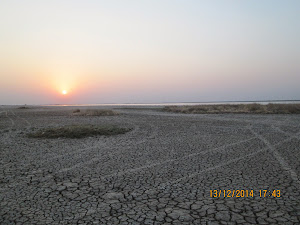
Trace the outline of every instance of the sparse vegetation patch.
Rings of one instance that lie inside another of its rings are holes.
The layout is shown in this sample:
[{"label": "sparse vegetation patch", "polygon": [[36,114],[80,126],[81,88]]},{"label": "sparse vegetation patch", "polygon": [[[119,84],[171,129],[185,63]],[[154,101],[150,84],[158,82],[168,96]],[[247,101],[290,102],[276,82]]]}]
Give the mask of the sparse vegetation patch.
[{"label": "sparse vegetation patch", "polygon": [[77,116],[112,116],[119,115],[119,113],[109,109],[87,109],[82,111],[79,109],[77,109],[73,111],[72,115]]},{"label": "sparse vegetation patch", "polygon": [[178,113],[193,114],[207,114],[230,113],[241,113],[264,114],[300,114],[300,104],[271,104],[263,105],[255,103],[253,104],[232,104],[210,105],[206,105],[184,106],[167,106],[163,108],[163,111],[170,112]]},{"label": "sparse vegetation patch", "polygon": [[72,112],[74,113],[80,113],[80,109],[77,109]]},{"label": "sparse vegetation patch", "polygon": [[27,136],[31,138],[81,138],[100,135],[110,136],[111,135],[123,134],[131,130],[130,128],[123,128],[114,126],[110,126],[106,125],[107,126],[85,125],[70,125],[66,126],[42,129],[36,132],[29,133]]}]

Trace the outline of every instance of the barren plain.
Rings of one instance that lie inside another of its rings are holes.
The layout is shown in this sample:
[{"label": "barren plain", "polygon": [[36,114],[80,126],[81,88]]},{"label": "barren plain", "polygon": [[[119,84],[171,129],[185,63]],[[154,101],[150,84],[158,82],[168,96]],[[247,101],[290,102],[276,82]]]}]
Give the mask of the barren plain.
[{"label": "barren plain", "polygon": [[[72,116],[72,111],[79,107],[32,107],[22,109],[10,106],[0,106],[0,224],[7,224],[300,224],[300,115],[213,114],[177,114],[150,109],[136,108],[131,109],[119,107],[113,110],[121,114],[113,116]],[[114,125],[133,129],[127,133],[113,136],[98,136],[75,139],[62,138],[56,139],[28,138],[26,134],[42,128],[74,124]],[[231,191],[253,191],[253,196],[236,197]],[[273,191],[280,192],[280,196],[273,196]]]}]

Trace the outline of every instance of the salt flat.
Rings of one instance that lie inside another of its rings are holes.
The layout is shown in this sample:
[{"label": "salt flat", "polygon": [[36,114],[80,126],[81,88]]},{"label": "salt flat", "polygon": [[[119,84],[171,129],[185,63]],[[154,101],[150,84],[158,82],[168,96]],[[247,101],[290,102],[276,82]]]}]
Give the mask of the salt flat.
[{"label": "salt flat", "polygon": [[[100,117],[86,116],[78,117],[70,115],[73,107],[32,107],[28,109],[19,109],[15,107],[1,106],[0,111],[0,153],[1,157],[0,172],[0,224],[7,224],[126,224],[300,224],[300,115],[265,115],[231,114],[187,115],[168,113],[152,110],[117,108],[121,115]],[[108,137],[102,136],[79,139],[35,139],[26,137],[26,134],[40,128],[67,125],[71,124],[112,124],[133,129],[129,133]],[[224,190],[244,190],[253,191],[253,197],[223,197]],[[268,196],[274,190],[280,190],[280,197]],[[260,195],[260,190],[268,190],[266,197]],[[211,196],[212,190],[218,190],[218,197]]]}]

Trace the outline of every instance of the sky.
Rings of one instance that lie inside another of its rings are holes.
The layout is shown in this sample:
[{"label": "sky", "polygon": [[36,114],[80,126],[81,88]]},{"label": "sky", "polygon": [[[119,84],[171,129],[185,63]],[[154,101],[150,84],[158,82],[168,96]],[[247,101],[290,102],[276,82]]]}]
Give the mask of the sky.
[{"label": "sky", "polygon": [[111,0],[107,1],[95,0],[54,0],[50,1],[38,0],[2,0],[0,4],[0,104],[86,104],[109,103],[153,103],[176,102],[287,100],[300,100],[300,0],[255,0],[251,1],[221,0]]}]

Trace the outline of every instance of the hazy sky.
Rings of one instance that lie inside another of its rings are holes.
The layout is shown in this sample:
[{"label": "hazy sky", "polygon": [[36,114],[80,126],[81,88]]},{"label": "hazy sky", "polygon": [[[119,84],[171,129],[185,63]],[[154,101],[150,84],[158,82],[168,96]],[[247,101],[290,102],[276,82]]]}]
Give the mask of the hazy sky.
[{"label": "hazy sky", "polygon": [[[106,1],[94,0],[53,0],[49,1],[37,0],[2,0],[0,4],[0,104],[43,104],[106,103],[141,103],[242,100],[300,99],[300,0],[205,0],[135,0]],[[63,89],[69,93],[62,95]]]}]

